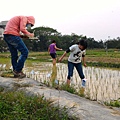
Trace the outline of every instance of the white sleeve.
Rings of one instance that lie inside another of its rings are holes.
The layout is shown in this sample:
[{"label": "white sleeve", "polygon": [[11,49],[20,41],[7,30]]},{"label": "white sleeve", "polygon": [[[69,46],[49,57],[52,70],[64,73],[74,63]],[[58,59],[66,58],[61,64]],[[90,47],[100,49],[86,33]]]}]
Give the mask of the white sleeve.
[{"label": "white sleeve", "polygon": [[83,50],[83,55],[86,55],[86,50]]},{"label": "white sleeve", "polygon": [[70,47],[69,48],[72,53],[75,49],[76,45],[73,45]]}]

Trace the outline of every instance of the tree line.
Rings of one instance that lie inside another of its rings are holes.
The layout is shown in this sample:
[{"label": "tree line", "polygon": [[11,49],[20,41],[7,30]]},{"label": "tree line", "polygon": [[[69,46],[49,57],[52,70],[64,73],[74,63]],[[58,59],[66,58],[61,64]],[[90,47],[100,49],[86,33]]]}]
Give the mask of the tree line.
[{"label": "tree line", "polygon": [[[73,33],[70,35],[63,35],[56,30],[52,28],[48,27],[37,27],[35,28],[30,30],[29,32],[34,32],[35,36],[39,39],[29,39],[27,38],[23,39],[23,40],[28,48],[30,52],[31,51],[47,51],[49,45],[51,44],[52,40],[55,40],[58,47],[63,48],[61,49],[65,50],[70,46],[73,44],[77,43],[81,39],[87,39],[88,45],[88,49],[112,49],[110,48],[115,49],[120,49],[120,37],[118,37],[115,39],[111,39],[107,40],[104,42],[103,40],[97,41],[96,42],[94,38],[89,38],[86,36],[80,35],[76,35],[78,34]],[[8,51],[8,49],[7,45],[4,40],[0,40],[0,52],[4,52]]]}]

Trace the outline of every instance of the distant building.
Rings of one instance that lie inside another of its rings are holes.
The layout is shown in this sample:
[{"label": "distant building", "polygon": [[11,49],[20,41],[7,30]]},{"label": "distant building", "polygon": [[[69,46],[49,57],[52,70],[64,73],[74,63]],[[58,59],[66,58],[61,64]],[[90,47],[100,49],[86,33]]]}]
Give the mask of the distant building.
[{"label": "distant building", "polygon": [[1,21],[0,24],[0,39],[3,38],[3,35],[5,27],[8,21]]}]

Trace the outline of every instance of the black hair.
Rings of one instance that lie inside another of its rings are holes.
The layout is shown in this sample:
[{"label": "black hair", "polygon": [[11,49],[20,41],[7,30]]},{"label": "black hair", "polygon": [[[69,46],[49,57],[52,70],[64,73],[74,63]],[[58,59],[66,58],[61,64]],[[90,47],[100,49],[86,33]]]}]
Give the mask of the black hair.
[{"label": "black hair", "polygon": [[56,43],[56,41],[54,40],[52,40],[52,43]]},{"label": "black hair", "polygon": [[87,41],[85,39],[81,39],[79,42],[79,44],[83,46],[85,50],[87,47]]}]

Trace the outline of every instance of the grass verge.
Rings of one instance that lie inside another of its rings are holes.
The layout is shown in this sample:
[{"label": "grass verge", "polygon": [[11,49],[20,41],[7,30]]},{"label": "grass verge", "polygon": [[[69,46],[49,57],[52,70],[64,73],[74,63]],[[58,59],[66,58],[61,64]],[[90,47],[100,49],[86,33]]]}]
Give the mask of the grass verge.
[{"label": "grass verge", "polygon": [[0,92],[0,120],[76,120],[72,118],[69,118],[68,116],[65,108],[62,109],[62,111],[59,107],[55,106],[57,107],[52,106],[52,101],[49,100],[49,101],[44,98],[44,96],[39,97],[37,96],[32,97],[30,96],[26,96],[24,93],[20,92],[11,92],[3,93],[5,92]]}]

